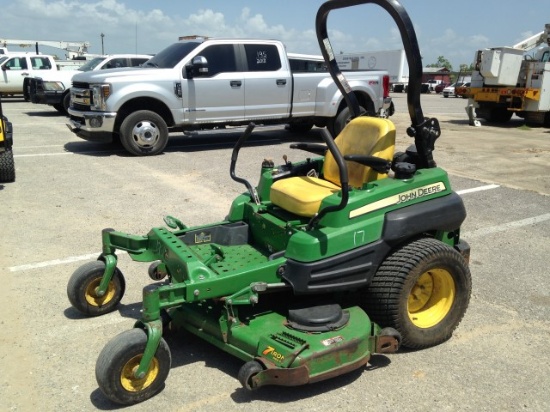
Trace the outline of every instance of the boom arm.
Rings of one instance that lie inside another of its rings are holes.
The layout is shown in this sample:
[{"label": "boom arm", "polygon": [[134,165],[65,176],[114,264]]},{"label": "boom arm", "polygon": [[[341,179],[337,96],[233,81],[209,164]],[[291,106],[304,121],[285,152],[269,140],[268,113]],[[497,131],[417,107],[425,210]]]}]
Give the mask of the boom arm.
[{"label": "boom arm", "polygon": [[516,49],[520,49],[526,51],[538,46],[546,42],[550,47],[550,24],[545,24],[545,30],[522,41],[512,46],[512,47]]},{"label": "boom arm", "polygon": [[82,56],[88,52],[89,42],[78,41],[74,42],[70,41],[54,41],[32,40],[3,39],[2,39],[0,39],[0,43],[3,47],[7,47],[9,45],[13,45],[21,47],[31,47],[36,46],[38,49],[38,45],[46,46],[56,48],[67,51],[68,55],[67,57],[71,58],[75,56]]}]

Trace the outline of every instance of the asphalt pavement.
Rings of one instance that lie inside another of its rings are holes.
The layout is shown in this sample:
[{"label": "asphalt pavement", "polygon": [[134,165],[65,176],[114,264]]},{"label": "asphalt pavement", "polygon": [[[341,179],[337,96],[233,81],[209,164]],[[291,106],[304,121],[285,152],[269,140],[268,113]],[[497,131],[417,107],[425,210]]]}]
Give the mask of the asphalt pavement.
[{"label": "asphalt pavement", "polygon": [[[236,378],[242,362],[190,335],[177,333],[167,336],[174,361],[163,392],[144,403],[123,409],[134,411],[335,411],[539,411],[550,410],[550,281],[549,274],[550,239],[550,129],[527,127],[518,117],[505,126],[468,126],[464,100],[430,94],[421,97],[425,116],[438,118],[443,132],[433,153],[438,164],[449,172],[454,189],[463,197],[468,215],[461,233],[471,246],[472,298],[465,317],[449,341],[429,349],[374,356],[367,368],[326,381],[301,387],[266,387],[254,392],[245,392]],[[122,253],[119,265],[127,280],[127,290],[118,311],[96,318],[83,318],[70,305],[66,296],[67,281],[74,270],[87,261],[94,260],[101,248],[101,229],[108,227],[134,234],[146,234],[151,227],[163,225],[162,218],[169,213],[190,226],[220,220],[227,214],[231,200],[245,188],[228,178],[231,149],[242,129],[173,135],[164,154],[154,157],[131,157],[120,146],[89,143],[74,136],[65,126],[66,118],[50,107],[12,98],[4,99],[4,112],[14,124],[15,183],[0,184],[0,263],[4,296],[0,301],[0,411],[87,411],[119,409],[100,394],[93,372],[98,354],[110,338],[132,327],[140,312],[142,287],[150,282],[146,264],[138,264]],[[281,164],[284,153],[292,160],[303,159],[304,153],[287,148],[294,141],[319,140],[318,128],[301,137],[289,133],[282,127],[259,127],[240,155],[237,173],[257,183],[261,161],[268,156]],[[393,118],[398,130],[398,149],[403,150],[411,142],[404,132],[409,124],[405,94],[393,95],[397,111]]]}]

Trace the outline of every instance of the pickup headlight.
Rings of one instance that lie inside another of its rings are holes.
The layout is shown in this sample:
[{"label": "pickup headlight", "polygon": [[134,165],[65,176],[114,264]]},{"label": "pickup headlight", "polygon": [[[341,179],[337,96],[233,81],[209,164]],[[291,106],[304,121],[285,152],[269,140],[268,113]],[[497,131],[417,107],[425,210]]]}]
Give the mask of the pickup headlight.
[{"label": "pickup headlight", "polygon": [[65,87],[62,82],[52,81],[44,81],[43,84],[43,89],[46,91],[61,91],[65,90]]},{"label": "pickup headlight", "polygon": [[110,96],[111,92],[111,86],[108,84],[98,84],[94,85],[91,85],[93,101],[91,108],[92,110],[105,111],[106,107],[106,99]]}]

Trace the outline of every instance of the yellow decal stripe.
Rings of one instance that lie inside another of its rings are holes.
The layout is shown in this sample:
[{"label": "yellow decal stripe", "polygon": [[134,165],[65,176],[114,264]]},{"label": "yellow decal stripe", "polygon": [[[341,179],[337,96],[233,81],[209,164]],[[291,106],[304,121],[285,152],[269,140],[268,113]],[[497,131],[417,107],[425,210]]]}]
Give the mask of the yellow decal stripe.
[{"label": "yellow decal stripe", "polygon": [[349,216],[350,219],[390,206],[408,202],[416,199],[434,194],[446,190],[446,186],[442,181],[437,183],[428,185],[410,190],[366,205],[354,210],[350,211]]}]

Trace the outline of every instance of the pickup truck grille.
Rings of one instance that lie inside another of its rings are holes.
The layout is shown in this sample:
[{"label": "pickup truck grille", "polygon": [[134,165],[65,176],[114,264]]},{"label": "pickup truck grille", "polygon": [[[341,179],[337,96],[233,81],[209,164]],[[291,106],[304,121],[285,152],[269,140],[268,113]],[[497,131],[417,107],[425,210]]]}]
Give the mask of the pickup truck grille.
[{"label": "pickup truck grille", "polygon": [[43,85],[43,81],[40,77],[40,79],[35,79],[35,83],[31,81],[31,92],[33,91],[32,88],[34,83],[34,92],[37,93],[42,93],[44,90]]},{"label": "pickup truck grille", "polygon": [[89,111],[91,106],[93,102],[93,96],[88,83],[73,82],[71,90],[72,107],[76,110]]}]

